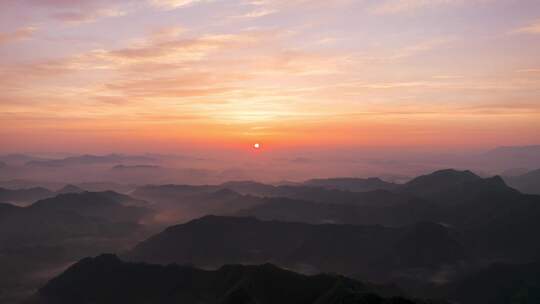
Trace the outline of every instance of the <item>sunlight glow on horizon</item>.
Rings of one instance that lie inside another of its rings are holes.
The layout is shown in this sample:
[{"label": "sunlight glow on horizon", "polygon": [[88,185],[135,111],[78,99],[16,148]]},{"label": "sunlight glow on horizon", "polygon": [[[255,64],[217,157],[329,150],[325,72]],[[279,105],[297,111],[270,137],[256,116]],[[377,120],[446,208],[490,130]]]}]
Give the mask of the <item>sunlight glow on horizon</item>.
[{"label": "sunlight glow on horizon", "polygon": [[528,0],[517,3],[502,0],[480,1],[438,1],[431,3],[413,0],[347,1],[164,1],[100,0],[50,1],[9,1],[0,3],[0,138],[6,151],[47,149],[81,151],[97,146],[110,151],[151,149],[168,150],[186,147],[243,149],[246,142],[263,141],[274,149],[321,146],[343,147],[374,146],[490,147],[500,145],[521,145],[540,143],[540,32],[535,30],[540,19],[540,2]]}]

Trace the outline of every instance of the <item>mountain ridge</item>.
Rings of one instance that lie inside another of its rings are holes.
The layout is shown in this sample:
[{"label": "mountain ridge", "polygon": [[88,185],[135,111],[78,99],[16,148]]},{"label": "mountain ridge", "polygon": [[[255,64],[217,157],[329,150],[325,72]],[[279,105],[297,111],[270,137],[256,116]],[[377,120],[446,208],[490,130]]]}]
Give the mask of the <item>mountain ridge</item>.
[{"label": "mountain ridge", "polygon": [[[291,304],[306,303],[329,304],[350,303],[381,304],[404,304],[429,303],[426,301],[410,300],[395,295],[395,291],[359,282],[342,276],[323,274],[308,276],[281,269],[270,264],[252,266],[234,265],[227,265],[213,271],[207,271],[185,266],[171,265],[163,266],[140,263],[124,262],[114,255],[107,254],[92,258],[86,258],[80,261],[42,287],[38,292],[27,304],[107,303],[173,303],[244,304],[258,303],[267,304]],[[388,294],[381,296],[381,292]]]}]

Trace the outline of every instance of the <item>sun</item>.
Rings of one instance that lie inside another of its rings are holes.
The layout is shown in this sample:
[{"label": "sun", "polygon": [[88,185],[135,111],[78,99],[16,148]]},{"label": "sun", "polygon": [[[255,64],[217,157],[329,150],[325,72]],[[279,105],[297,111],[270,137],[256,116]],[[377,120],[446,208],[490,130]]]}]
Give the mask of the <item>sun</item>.
[{"label": "sun", "polygon": [[261,148],[261,144],[260,143],[256,143],[252,146],[256,149],[260,149]]}]

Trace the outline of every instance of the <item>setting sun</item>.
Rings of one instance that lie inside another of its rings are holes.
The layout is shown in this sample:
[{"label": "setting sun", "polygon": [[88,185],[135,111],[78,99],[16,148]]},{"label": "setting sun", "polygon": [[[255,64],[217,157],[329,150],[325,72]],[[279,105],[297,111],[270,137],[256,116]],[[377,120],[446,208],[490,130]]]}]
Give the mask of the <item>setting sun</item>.
[{"label": "setting sun", "polygon": [[252,146],[256,149],[260,149],[261,147],[262,146],[258,143],[256,143]]}]

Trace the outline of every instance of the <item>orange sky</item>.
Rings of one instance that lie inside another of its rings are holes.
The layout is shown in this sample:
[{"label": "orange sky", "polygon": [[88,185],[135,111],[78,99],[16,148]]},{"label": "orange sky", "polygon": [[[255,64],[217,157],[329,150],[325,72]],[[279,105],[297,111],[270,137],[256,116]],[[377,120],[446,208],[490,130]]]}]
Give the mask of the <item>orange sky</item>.
[{"label": "orange sky", "polygon": [[265,148],[282,149],[321,147],[394,147],[473,148],[506,145],[539,144],[540,137],[540,5],[537,1],[483,0],[387,0],[381,1],[257,0],[151,0],[147,1],[105,0],[6,0],[0,6],[0,151],[129,152],[133,151],[170,152],[187,148],[214,149],[251,147],[254,142],[263,142]]}]

